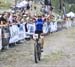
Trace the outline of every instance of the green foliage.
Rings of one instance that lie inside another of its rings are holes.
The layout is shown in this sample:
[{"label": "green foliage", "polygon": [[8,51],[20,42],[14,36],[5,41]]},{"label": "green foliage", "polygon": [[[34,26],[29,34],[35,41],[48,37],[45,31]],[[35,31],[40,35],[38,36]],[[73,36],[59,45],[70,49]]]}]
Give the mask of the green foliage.
[{"label": "green foliage", "polygon": [[54,11],[57,12],[59,11],[59,0],[52,0],[52,6],[54,7]]},{"label": "green foliage", "polygon": [[69,10],[70,11],[71,11],[75,12],[75,4],[72,4]]},{"label": "green foliage", "polygon": [[[75,0],[63,0],[66,8],[66,12],[72,11],[75,12]],[[61,13],[59,12],[60,8],[59,10],[60,6],[60,0],[52,0],[52,4],[54,8],[54,11],[58,13]]]},{"label": "green foliage", "polygon": [[[75,12],[75,6],[74,8],[75,4],[75,0],[63,0],[65,3],[65,5],[67,12],[71,11]],[[14,4],[13,0],[0,0],[0,8],[5,8],[3,9],[8,8],[10,8],[12,4],[13,2]],[[61,0],[51,0],[52,2],[53,8],[54,6],[54,11],[58,13],[59,13],[60,1]],[[18,1],[23,1],[21,0],[15,0]],[[69,6],[70,5],[72,6]]]}]

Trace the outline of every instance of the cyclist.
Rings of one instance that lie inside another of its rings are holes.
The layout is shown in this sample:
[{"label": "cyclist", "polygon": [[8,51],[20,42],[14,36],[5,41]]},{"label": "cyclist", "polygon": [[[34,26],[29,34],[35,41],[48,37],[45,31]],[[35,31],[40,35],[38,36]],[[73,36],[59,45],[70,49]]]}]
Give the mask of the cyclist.
[{"label": "cyclist", "polygon": [[35,22],[35,34],[40,34],[41,36],[40,35],[41,47],[41,51],[43,52],[44,39],[44,36],[42,36],[43,32],[43,28],[44,20],[43,20],[41,15],[39,15]]}]

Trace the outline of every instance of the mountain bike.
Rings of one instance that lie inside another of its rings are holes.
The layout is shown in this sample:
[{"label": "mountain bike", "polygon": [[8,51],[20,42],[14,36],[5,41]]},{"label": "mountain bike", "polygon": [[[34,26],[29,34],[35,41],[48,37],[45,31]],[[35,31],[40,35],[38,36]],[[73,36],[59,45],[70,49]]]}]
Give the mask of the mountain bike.
[{"label": "mountain bike", "polygon": [[41,43],[39,43],[40,35],[41,34],[37,34],[37,37],[34,44],[34,57],[35,63],[38,63],[41,59]]}]

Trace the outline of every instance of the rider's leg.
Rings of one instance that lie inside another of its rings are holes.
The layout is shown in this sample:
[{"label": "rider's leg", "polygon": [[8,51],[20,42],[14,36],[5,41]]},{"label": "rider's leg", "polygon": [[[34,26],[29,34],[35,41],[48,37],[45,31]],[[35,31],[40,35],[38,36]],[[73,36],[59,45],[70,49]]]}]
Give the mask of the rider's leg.
[{"label": "rider's leg", "polygon": [[41,36],[41,47],[43,50],[44,44],[44,36]]}]

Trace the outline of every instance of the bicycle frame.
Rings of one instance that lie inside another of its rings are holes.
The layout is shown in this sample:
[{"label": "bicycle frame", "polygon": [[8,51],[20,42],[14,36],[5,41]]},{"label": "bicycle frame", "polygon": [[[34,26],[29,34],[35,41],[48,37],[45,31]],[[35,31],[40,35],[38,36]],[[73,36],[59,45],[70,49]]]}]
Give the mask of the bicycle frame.
[{"label": "bicycle frame", "polygon": [[34,52],[35,59],[35,63],[39,63],[37,62],[40,61],[41,55],[41,47],[39,42],[38,42],[40,38],[40,34],[38,34],[38,37],[35,42],[37,43],[33,46],[35,46],[34,49],[35,54]]},{"label": "bicycle frame", "polygon": [[38,34],[38,38],[36,40],[37,44],[40,38],[40,34]]}]

